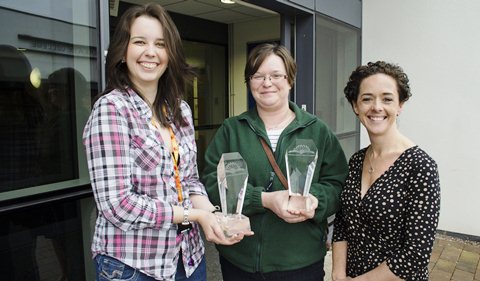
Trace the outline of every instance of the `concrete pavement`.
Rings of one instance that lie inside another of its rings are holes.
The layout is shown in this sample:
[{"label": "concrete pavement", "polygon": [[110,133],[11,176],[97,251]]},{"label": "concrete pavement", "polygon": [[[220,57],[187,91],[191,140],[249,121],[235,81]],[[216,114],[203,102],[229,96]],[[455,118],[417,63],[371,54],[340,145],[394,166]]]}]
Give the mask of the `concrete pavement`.
[{"label": "concrete pavement", "polygon": [[[480,243],[455,238],[444,235],[437,235],[432,252],[431,259],[429,264],[430,276],[430,281],[480,281]],[[212,243],[206,242],[206,249],[208,281],[223,281],[221,276],[220,267],[218,261],[218,253]],[[325,264],[324,268],[326,273],[324,281],[331,281],[331,251],[328,251],[325,260]]]}]

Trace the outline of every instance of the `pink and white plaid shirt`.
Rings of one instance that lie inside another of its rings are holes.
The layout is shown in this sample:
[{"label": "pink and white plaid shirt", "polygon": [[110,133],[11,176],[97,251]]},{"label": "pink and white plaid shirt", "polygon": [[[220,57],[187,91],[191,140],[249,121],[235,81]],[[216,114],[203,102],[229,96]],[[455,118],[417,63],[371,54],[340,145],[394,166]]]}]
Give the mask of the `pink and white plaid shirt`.
[{"label": "pink and white plaid shirt", "polygon": [[[150,123],[152,112],[146,102],[133,90],[129,89],[124,91],[115,90],[103,96],[95,103],[84,131],[83,139],[86,150],[91,183],[98,212],[92,246],[92,255],[103,254],[115,258],[126,264],[160,280],[173,280],[181,247],[187,277],[193,272],[200,262],[204,253],[204,249],[197,223],[187,234],[177,237],[177,225],[173,223],[173,205],[179,205],[171,153],[165,146],[160,134]],[[183,191],[184,205],[192,206],[188,194],[201,194],[206,196],[205,188],[199,180],[196,159],[196,145],[191,110],[184,100],[181,105],[182,116],[188,122],[188,126],[182,127],[172,126],[179,145],[179,172]]]}]

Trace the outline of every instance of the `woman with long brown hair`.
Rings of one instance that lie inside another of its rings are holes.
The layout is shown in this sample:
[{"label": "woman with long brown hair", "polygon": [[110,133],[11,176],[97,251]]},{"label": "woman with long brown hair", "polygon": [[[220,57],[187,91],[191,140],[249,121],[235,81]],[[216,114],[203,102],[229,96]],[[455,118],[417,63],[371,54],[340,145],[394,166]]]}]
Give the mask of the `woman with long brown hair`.
[{"label": "woman with long brown hair", "polygon": [[243,234],[226,240],[213,212],[215,208],[209,201],[204,187],[199,180],[196,161],[196,148],[192,113],[186,102],[182,100],[184,85],[192,75],[192,70],[186,63],[178,30],[164,9],[155,3],[142,6],[135,6],[126,11],[119,20],[107,54],[107,88],[96,102],[84,131],[84,138],[91,181],[98,213],[92,247],[97,269],[97,280],[206,280],[204,249],[199,226],[203,229],[207,240],[227,245],[241,241]]}]

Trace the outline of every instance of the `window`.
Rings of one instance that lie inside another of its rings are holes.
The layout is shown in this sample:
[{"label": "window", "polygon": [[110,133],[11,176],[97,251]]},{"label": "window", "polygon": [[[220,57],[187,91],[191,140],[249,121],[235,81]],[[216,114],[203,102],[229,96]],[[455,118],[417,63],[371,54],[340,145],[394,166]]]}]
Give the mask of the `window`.
[{"label": "window", "polygon": [[82,132],[90,111],[91,98],[98,90],[98,29],[95,15],[98,3],[92,0],[75,1],[71,0],[22,1],[8,0],[3,2],[0,8],[0,193],[0,201],[89,183],[82,141]]},{"label": "window", "polygon": [[360,32],[358,29],[326,19],[318,14],[316,20],[316,81],[315,114],[325,121],[336,134],[348,159],[359,147],[359,124],[352,110],[350,105],[344,96],[343,90],[350,74],[358,65],[360,61]]},{"label": "window", "polygon": [[14,211],[16,213],[4,212],[0,213],[0,219],[2,226],[0,233],[0,261],[2,265],[2,280],[27,280],[31,281],[50,280],[75,280],[80,281],[89,280],[86,276],[85,267],[90,265],[89,239],[84,241],[82,230],[82,214],[79,203],[74,201],[65,201],[39,205]]}]

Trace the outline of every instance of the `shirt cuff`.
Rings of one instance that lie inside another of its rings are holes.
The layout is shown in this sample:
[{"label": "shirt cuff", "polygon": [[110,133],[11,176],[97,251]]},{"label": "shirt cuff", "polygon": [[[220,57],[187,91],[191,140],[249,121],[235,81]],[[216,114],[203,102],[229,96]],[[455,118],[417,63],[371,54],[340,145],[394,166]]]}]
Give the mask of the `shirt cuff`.
[{"label": "shirt cuff", "polygon": [[166,228],[168,229],[173,227],[173,218],[174,220],[173,208],[174,207],[169,204],[164,204],[166,203],[160,201],[156,201],[156,228],[158,229],[162,228]]}]

